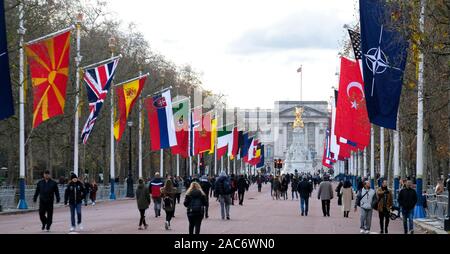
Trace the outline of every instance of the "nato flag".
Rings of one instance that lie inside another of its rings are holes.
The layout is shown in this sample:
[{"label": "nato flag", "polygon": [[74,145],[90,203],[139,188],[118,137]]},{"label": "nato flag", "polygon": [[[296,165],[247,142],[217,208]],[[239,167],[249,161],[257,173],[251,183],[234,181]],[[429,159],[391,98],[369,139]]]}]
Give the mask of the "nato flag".
[{"label": "nato flag", "polygon": [[360,14],[363,69],[365,86],[365,94],[368,114],[370,122],[379,126],[391,129],[396,129],[396,122],[403,80],[403,75],[406,62],[408,44],[401,34],[388,28],[394,23],[391,19],[394,7],[387,5],[385,0],[360,0]]},{"label": "nato flag", "polygon": [[14,108],[10,76],[9,65],[9,61],[7,48],[6,31],[5,17],[4,6],[4,0],[0,0],[0,121],[14,115]]}]

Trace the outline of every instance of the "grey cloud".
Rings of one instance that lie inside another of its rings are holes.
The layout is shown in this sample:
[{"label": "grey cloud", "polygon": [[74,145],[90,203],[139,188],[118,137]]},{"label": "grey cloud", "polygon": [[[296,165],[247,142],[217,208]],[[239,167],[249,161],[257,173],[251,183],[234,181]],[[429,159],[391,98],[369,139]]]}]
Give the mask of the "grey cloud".
[{"label": "grey cloud", "polygon": [[229,48],[229,53],[242,54],[250,54],[276,50],[287,50],[307,48],[328,49],[336,49],[338,46],[338,41],[341,37],[342,33],[342,23],[331,13],[300,13],[288,17],[284,20],[278,23],[268,27],[250,30],[232,43]]}]

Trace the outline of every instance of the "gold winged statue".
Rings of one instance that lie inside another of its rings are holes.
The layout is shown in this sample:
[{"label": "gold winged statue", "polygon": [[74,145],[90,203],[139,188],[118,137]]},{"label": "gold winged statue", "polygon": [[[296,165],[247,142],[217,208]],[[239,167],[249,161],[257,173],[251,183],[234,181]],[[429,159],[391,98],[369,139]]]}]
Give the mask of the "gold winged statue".
[{"label": "gold winged statue", "polygon": [[304,113],[304,109],[300,107],[296,107],[296,113],[295,111],[296,118],[294,123],[293,126],[294,130],[296,128],[304,128],[304,124],[302,118],[302,114]]}]

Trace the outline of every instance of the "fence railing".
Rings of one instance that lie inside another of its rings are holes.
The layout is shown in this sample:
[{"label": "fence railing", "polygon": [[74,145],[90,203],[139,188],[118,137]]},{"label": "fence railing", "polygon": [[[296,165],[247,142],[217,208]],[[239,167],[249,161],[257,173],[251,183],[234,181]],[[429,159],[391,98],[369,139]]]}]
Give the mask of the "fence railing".
[{"label": "fence railing", "polygon": [[[14,209],[16,208],[19,200],[19,195],[17,187],[11,186],[2,186],[0,189],[0,204],[3,210]],[[38,208],[39,202],[34,203],[33,198],[35,191],[35,186],[27,185],[25,188],[25,199],[27,203],[29,209]],[[110,185],[98,185],[98,188],[96,196],[97,201],[109,200],[110,196]],[[126,197],[127,189],[127,184],[116,184],[114,187],[114,192],[117,199],[121,199]],[[64,193],[67,185],[59,185],[58,183],[58,187],[61,200],[60,202],[63,203],[64,201]],[[135,190],[138,185],[134,183],[133,190]],[[90,204],[90,200],[88,196],[88,201]]]}]

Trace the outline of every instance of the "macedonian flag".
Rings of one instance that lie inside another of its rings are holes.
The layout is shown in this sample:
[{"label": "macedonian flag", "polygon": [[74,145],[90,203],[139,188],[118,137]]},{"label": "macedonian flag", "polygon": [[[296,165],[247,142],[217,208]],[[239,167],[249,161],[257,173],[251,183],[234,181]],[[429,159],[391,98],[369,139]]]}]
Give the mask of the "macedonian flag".
[{"label": "macedonian flag", "polygon": [[30,68],[33,90],[34,101],[33,106],[33,128],[35,128],[41,123],[51,118],[64,113],[64,109],[67,83],[68,77],[69,53],[70,49],[70,31],[68,31],[48,39],[26,45],[25,47],[27,58]]},{"label": "macedonian flag", "polygon": [[133,106],[141,93],[145,83],[147,75],[145,75],[133,80],[123,83],[123,85],[118,85],[116,88],[116,92],[118,96],[119,119],[115,121],[114,128],[114,135],[116,140],[120,140],[125,129],[127,125],[127,119],[130,113]]}]

